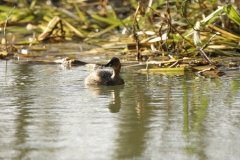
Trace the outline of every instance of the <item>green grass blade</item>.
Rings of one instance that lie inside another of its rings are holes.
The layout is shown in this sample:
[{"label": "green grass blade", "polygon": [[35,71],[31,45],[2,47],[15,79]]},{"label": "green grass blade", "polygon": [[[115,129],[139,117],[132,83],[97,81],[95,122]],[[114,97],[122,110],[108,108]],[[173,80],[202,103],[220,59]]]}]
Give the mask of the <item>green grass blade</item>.
[{"label": "green grass blade", "polygon": [[224,10],[229,18],[235,22],[240,26],[240,17],[238,13],[233,6],[234,5],[225,5],[224,8]]}]

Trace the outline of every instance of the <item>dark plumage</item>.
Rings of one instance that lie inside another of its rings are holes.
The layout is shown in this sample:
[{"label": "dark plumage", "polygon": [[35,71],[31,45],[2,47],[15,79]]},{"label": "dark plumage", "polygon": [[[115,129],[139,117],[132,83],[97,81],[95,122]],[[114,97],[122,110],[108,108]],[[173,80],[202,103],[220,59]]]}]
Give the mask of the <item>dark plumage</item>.
[{"label": "dark plumage", "polygon": [[118,58],[114,57],[104,66],[108,67],[112,67],[113,69],[114,70],[104,69],[98,69],[96,70],[87,77],[86,76],[85,83],[87,85],[123,85],[124,83],[124,81],[119,74],[120,74],[121,64]]}]

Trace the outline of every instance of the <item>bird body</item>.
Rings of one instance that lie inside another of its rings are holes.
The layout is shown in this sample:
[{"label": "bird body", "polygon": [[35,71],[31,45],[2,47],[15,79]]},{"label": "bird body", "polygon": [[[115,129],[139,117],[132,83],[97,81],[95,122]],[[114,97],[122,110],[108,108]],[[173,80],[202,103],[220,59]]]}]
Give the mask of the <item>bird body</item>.
[{"label": "bird body", "polygon": [[86,77],[85,82],[86,85],[123,85],[125,83],[121,76],[120,75],[121,64],[118,58],[114,57],[108,62],[109,63],[103,66],[107,67],[111,67],[113,68],[112,70],[108,69],[98,69],[93,72],[88,76]]}]

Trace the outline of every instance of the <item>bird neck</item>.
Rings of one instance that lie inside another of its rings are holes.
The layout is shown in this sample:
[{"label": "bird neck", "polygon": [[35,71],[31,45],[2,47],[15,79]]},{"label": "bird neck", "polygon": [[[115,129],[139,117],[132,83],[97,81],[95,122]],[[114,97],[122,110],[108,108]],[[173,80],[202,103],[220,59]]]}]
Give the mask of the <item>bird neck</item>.
[{"label": "bird neck", "polygon": [[111,77],[113,78],[118,75],[120,74],[120,69],[113,69],[113,73]]}]

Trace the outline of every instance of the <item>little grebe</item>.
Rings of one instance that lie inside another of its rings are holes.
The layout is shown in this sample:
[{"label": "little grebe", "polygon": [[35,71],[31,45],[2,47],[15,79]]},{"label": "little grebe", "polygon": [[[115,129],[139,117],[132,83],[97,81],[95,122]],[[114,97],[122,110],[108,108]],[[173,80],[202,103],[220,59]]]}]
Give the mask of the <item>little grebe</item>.
[{"label": "little grebe", "polygon": [[85,83],[87,85],[122,85],[124,84],[124,80],[121,78],[120,74],[121,64],[119,59],[115,57],[114,57],[105,65],[103,66],[108,67],[112,67],[113,69],[114,70],[104,69],[98,69],[96,70],[87,77],[86,76]]}]

